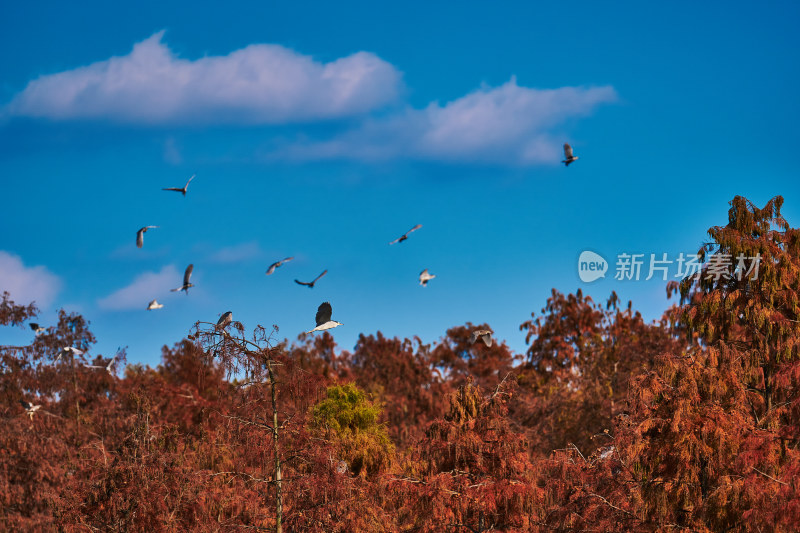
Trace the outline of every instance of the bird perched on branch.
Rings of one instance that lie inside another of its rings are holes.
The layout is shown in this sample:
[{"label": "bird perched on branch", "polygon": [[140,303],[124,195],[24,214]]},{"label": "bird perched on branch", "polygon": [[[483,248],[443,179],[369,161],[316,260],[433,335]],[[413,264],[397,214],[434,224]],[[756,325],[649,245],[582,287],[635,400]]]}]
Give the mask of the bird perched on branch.
[{"label": "bird perched on branch", "polygon": [[473,331],[470,337],[470,344],[474,344],[479,337],[487,347],[491,347],[493,341],[491,336],[493,332],[490,330],[482,329],[478,329]]},{"label": "bird perched on branch", "polygon": [[136,240],[136,246],[141,249],[143,245],[143,239],[144,235],[149,229],[153,229],[158,228],[158,226],[150,225],[141,228],[137,231]]},{"label": "bird perched on branch", "polygon": [[192,175],[186,183],[183,188],[177,188],[173,187],[169,188],[162,188],[162,190],[166,191],[170,191],[181,192],[184,197],[185,197],[189,184],[194,178],[197,175]]},{"label": "bird perched on branch", "polygon": [[216,329],[225,329],[232,321],[232,311],[228,311],[223,313],[219,319],[216,325]]},{"label": "bird perched on branch", "polygon": [[294,280],[297,284],[307,286],[310,288],[313,288],[316,282],[324,276],[325,276],[327,272],[327,268],[316,278],[313,281],[309,282],[302,282],[296,279]]},{"label": "bird perched on branch", "polygon": [[188,289],[194,286],[190,281],[191,276],[193,271],[193,264],[190,264],[186,269],[184,275],[183,282],[183,286],[171,290],[171,292],[185,291],[188,296]]},{"label": "bird perched on branch", "polygon": [[400,237],[389,243],[389,245],[393,245],[393,244],[402,242],[408,239],[409,234],[421,228],[422,226],[421,224],[417,224],[404,234]]},{"label": "bird perched on branch", "polygon": [[332,312],[332,308],[330,302],[324,302],[319,307],[315,317],[317,327],[305,333],[311,333],[315,331],[323,331],[337,327],[344,324],[331,320]]},{"label": "bird perched on branch", "polygon": [[436,277],[435,275],[431,275],[428,271],[428,269],[425,269],[420,273],[419,278],[419,283],[424,287],[426,287],[428,282]]},{"label": "bird perched on branch", "polygon": [[266,275],[270,275],[273,274],[276,269],[281,266],[285,263],[290,261],[293,260],[293,257],[288,257],[284,259],[276,262],[269,266],[268,270],[266,271]]},{"label": "bird perched on branch", "polygon": [[565,160],[561,161],[566,165],[564,166],[569,166],[569,164],[579,159],[579,157],[573,155],[573,150],[569,143],[565,143],[563,146]]}]

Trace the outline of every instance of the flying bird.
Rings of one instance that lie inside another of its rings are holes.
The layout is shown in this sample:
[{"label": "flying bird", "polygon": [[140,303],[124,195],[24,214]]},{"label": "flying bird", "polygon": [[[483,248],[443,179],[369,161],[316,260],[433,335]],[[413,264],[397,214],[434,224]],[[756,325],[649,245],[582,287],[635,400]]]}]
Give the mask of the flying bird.
[{"label": "flying bird", "polygon": [[315,331],[322,331],[334,328],[343,324],[339,322],[331,320],[332,312],[332,308],[330,302],[324,302],[319,307],[315,318],[317,327],[305,333],[311,333]]},{"label": "flying bird", "polygon": [[474,344],[479,337],[487,347],[491,347],[493,341],[491,336],[492,334],[492,330],[479,329],[472,331],[470,338],[470,344]]},{"label": "flying bird", "polygon": [[196,175],[192,175],[186,183],[183,188],[178,188],[174,187],[170,188],[162,188],[162,190],[166,191],[170,191],[181,192],[183,195],[185,197],[189,183],[193,180]]},{"label": "flying bird", "polygon": [[107,371],[109,374],[113,376],[112,367],[115,365],[117,357],[116,354],[105,367],[101,366],[93,365],[86,365],[87,368],[103,369]]},{"label": "flying bird", "polygon": [[145,233],[150,229],[158,228],[158,226],[149,225],[151,226],[147,226],[140,228],[137,232],[136,241],[136,245],[138,248],[142,248],[143,244],[144,233]]},{"label": "flying bird", "polygon": [[232,321],[232,311],[228,311],[223,313],[219,319],[216,326],[219,329],[223,329],[229,325]]},{"label": "flying bird", "polygon": [[408,235],[413,232],[421,228],[422,226],[421,224],[417,224],[404,234],[400,237],[389,243],[389,245],[392,245],[396,243],[402,242],[408,239]]},{"label": "flying bird", "polygon": [[579,157],[573,155],[573,150],[569,143],[565,143],[563,146],[565,160],[561,161],[566,165],[564,166],[569,166],[569,164],[579,159]]},{"label": "flying bird", "polygon": [[309,288],[313,288],[315,283],[321,278],[326,275],[327,271],[328,270],[324,270],[317,278],[310,282],[302,282],[296,279],[295,280],[296,283],[300,285],[308,286]]},{"label": "flying bird", "polygon": [[73,347],[63,347],[59,353],[58,357],[56,358],[55,362],[59,361],[62,357],[70,353],[73,357],[77,355],[81,355],[84,353],[83,351]]},{"label": "flying bird", "polygon": [[164,306],[163,304],[159,304],[155,299],[148,304],[147,309],[148,310],[154,310],[163,308]]},{"label": "flying bird", "polygon": [[273,274],[276,269],[281,266],[285,263],[290,261],[294,259],[293,257],[288,257],[284,259],[276,262],[269,266],[268,270],[266,271],[266,275],[269,275]]},{"label": "flying bird", "polygon": [[41,333],[45,331],[45,328],[40,326],[38,323],[29,323],[30,328],[37,336]]},{"label": "flying bird", "polygon": [[171,290],[171,292],[185,291],[188,296],[188,289],[194,286],[190,281],[193,269],[193,264],[190,264],[186,269],[184,275],[183,282],[183,286]]},{"label": "flying bird", "polygon": [[433,275],[432,275],[428,272],[427,268],[420,273],[419,278],[420,285],[424,286],[425,287],[429,281],[435,278],[437,276]]},{"label": "flying bird", "polygon": [[27,414],[32,421],[35,412],[41,408],[41,405],[35,405],[29,402],[22,400],[20,400],[21,405],[25,408]]}]

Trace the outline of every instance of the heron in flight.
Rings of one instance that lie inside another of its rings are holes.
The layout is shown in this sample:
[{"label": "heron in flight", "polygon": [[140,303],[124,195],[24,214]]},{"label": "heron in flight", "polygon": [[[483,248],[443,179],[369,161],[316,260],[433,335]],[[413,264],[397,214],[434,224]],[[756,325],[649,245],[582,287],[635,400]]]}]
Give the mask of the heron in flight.
[{"label": "heron in flight", "polygon": [[309,288],[313,288],[316,282],[324,276],[325,276],[327,272],[327,268],[316,278],[313,281],[309,282],[302,282],[296,279],[295,280],[296,283],[300,285],[308,286]]},{"label": "heron in flight", "polygon": [[140,228],[137,232],[136,239],[136,245],[139,249],[143,247],[143,242],[144,234],[150,229],[154,229],[159,227],[157,226],[151,225]]},{"label": "heron in flight", "polygon": [[159,303],[154,299],[148,304],[147,309],[148,310],[155,310],[160,309],[164,307],[164,305]]},{"label": "heron in flight", "polygon": [[565,143],[563,146],[565,160],[561,161],[566,165],[564,166],[569,166],[569,164],[579,159],[579,157],[573,155],[573,150],[569,143]]},{"label": "heron in flight", "polygon": [[276,269],[281,266],[285,263],[290,261],[294,259],[293,257],[288,257],[284,259],[271,264],[266,272],[266,275],[270,275],[273,274]]},{"label": "heron in flight", "polygon": [[35,412],[41,408],[41,405],[35,405],[29,402],[22,400],[20,400],[21,405],[25,408],[26,413],[32,421]]},{"label": "heron in flight", "polygon": [[216,325],[216,329],[225,329],[232,321],[232,311],[228,311],[223,313],[219,319]]},{"label": "heron in flight", "polygon": [[184,275],[183,282],[182,286],[171,290],[173,292],[185,291],[188,296],[188,289],[194,286],[190,281],[191,276],[193,271],[193,264],[190,264],[186,269]]},{"label": "heron in flight", "polygon": [[183,188],[170,187],[172,188],[162,188],[162,190],[166,191],[170,191],[181,192],[184,197],[185,197],[189,184],[192,181],[196,175],[192,175],[186,183]]},{"label": "heron in flight", "polygon": [[472,332],[469,340],[470,344],[474,344],[479,337],[487,347],[491,347],[493,341],[491,336],[492,332],[491,330],[481,329],[477,329]]},{"label": "heron in flight", "polygon": [[112,371],[112,369],[116,362],[117,356],[115,355],[109,362],[104,368],[104,366],[92,365],[86,365],[87,368],[103,369],[107,371],[110,375],[114,375]]},{"label": "heron in flight", "polygon": [[40,326],[38,323],[29,323],[29,326],[32,331],[34,331],[35,335],[39,336],[38,335],[45,331],[45,328]]},{"label": "heron in flight", "polygon": [[389,243],[389,245],[391,245],[402,242],[408,239],[409,234],[421,228],[422,226],[421,224],[417,224],[404,234],[400,237]]},{"label": "heron in flight", "polygon": [[424,287],[426,287],[428,282],[436,277],[436,276],[429,273],[427,268],[420,273],[419,278],[420,285]]},{"label": "heron in flight", "polygon": [[339,322],[331,320],[332,312],[332,308],[330,302],[324,302],[319,307],[315,318],[317,327],[305,333],[311,333],[315,331],[322,331],[334,328],[343,324]]}]

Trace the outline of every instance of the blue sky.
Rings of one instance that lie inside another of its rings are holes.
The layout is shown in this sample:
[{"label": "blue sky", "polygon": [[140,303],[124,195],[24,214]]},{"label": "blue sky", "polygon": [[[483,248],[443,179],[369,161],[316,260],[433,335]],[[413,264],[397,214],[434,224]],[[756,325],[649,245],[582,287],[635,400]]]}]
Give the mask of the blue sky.
[{"label": "blue sky", "polygon": [[[568,9],[554,3],[523,2],[442,4],[300,3],[238,2],[234,8],[206,2],[81,3],[6,4],[0,26],[0,170],[4,215],[0,238],[0,288],[22,303],[35,298],[48,325],[60,307],[85,314],[98,338],[97,354],[128,346],[129,360],[157,365],[161,346],[181,340],[196,320],[212,321],[228,309],[247,326],[278,324],[282,339],[312,328],[317,305],[328,300],[342,326],[333,332],[339,347],[350,350],[361,332],[437,340],[451,326],[486,322],[518,353],[526,350],[520,324],[542,308],[552,288],[573,293],[578,287],[601,300],[613,290],[653,319],[667,306],[663,281],[615,281],[612,275],[589,284],[578,279],[577,258],[587,248],[615,264],[617,253],[694,254],[710,226],[727,222],[727,202],[738,193],[761,205],[777,193],[785,197],[784,213],[793,227],[800,223],[800,189],[796,156],[800,41],[796,28],[800,7],[794,2],[617,3],[573,2]],[[196,265],[190,295],[171,293],[189,262]],[[27,342],[30,332],[0,327],[0,344]],[[564,169],[560,145],[570,141],[581,160]],[[179,185],[196,173],[186,198],[159,189]],[[391,247],[386,244],[419,222],[424,226],[405,242]],[[146,233],[144,249],[134,247],[136,229],[149,224],[161,226]],[[296,258],[268,277],[263,274],[270,262],[292,255]],[[325,268],[330,272],[311,290],[291,281],[312,279]],[[424,289],[416,281],[423,267],[438,276]],[[166,306],[159,311],[144,311],[153,297]]]}]

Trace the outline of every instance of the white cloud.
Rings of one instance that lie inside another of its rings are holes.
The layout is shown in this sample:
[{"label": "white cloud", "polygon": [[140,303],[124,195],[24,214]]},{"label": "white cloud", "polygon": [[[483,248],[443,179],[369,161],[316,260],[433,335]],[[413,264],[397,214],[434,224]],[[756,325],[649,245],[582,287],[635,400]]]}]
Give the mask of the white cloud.
[{"label": "white cloud", "polygon": [[9,103],[5,111],[9,115],[67,119],[107,119],[136,123],[212,123],[267,124],[314,120],[355,115],[381,107],[396,100],[401,88],[401,74],[390,64],[367,52],[359,52],[324,64],[279,45],[253,44],[224,56],[208,56],[193,60],[178,58],[162,41],[162,31],[135,45],[130,54],[105,60],[71,70],[43,76],[33,81]]},{"label": "white cloud", "polygon": [[146,272],[139,275],[128,285],[98,300],[98,306],[103,309],[110,310],[144,310],[151,299],[162,297],[172,289],[181,285],[183,274],[178,272],[174,265],[164,266],[159,272]]},{"label": "white cloud", "polygon": [[378,119],[367,120],[359,127],[331,140],[290,145],[277,153],[278,157],[309,159],[353,158],[370,160],[402,157],[451,161],[473,161],[524,164],[559,161],[563,139],[552,139],[552,130],[567,120],[588,115],[599,105],[616,101],[617,95],[613,87],[566,87],[547,90],[521,87],[513,79],[497,88],[484,87],[444,105],[435,102],[422,109],[408,108],[401,113]]},{"label": "white cloud", "polygon": [[8,291],[15,302],[20,305],[26,305],[34,301],[42,311],[50,306],[63,285],[60,278],[52,273],[45,266],[26,267],[19,256],[0,250],[0,292]]},{"label": "white cloud", "polygon": [[212,254],[209,260],[213,262],[222,263],[234,263],[256,258],[263,254],[257,242],[253,241],[223,248]]}]

